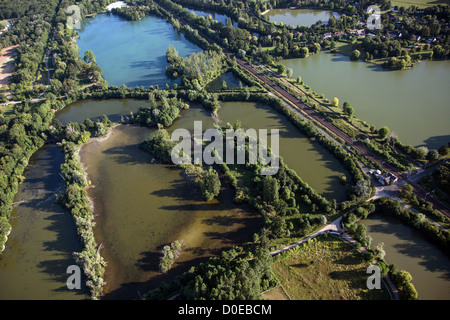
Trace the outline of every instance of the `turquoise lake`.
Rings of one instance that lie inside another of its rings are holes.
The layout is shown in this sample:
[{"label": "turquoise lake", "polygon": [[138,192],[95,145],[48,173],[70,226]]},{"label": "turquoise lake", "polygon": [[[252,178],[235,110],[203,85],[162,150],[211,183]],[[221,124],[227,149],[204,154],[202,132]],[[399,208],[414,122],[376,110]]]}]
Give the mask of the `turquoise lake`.
[{"label": "turquoise lake", "polygon": [[167,83],[171,85],[180,81],[169,80],[164,72],[168,64],[166,60],[166,52],[169,45],[174,45],[180,56],[185,57],[202,49],[190,42],[167,22],[160,18],[153,16],[147,16],[138,21],[129,21],[109,13],[97,15],[93,18],[83,19],[77,42],[80,49],[80,57],[83,57],[86,50],[91,50],[95,54],[97,63],[103,69],[103,76],[108,82],[110,86],[120,86],[124,84],[130,88],[155,86],[164,87]]}]

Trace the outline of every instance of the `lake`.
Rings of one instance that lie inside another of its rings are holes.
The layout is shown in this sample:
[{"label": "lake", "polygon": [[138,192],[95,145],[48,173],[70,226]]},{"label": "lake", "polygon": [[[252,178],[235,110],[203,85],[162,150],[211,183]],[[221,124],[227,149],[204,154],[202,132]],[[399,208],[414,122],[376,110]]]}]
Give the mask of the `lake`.
[{"label": "lake", "polygon": [[142,86],[146,87],[158,85],[163,88],[167,83],[172,85],[180,80],[173,81],[167,78],[165,70],[168,64],[165,56],[169,45],[174,46],[182,58],[202,50],[186,39],[184,35],[176,31],[171,24],[160,18],[153,16],[146,16],[138,21],[129,21],[110,13],[96,15],[94,18],[87,18],[82,21],[77,42],[80,49],[80,57],[83,57],[86,50],[91,50],[96,57],[96,61],[103,71],[103,76],[108,82],[110,86],[120,86],[124,84],[131,88]]},{"label": "lake", "polygon": [[[108,263],[105,275],[106,285],[105,289],[106,299],[122,298],[138,298],[140,294],[159,286],[163,280],[168,280],[226,248],[252,240],[253,233],[257,232],[262,226],[263,221],[259,215],[246,206],[236,206],[232,201],[235,192],[224,185],[219,198],[204,203],[195,186],[189,184],[183,176],[182,170],[174,166],[152,163],[152,156],[138,148],[138,143],[147,138],[154,131],[147,128],[121,125],[113,129],[109,137],[100,141],[94,139],[83,145],[79,154],[94,187],[88,191],[93,200],[96,217],[95,237],[98,243],[103,243],[102,255]],[[158,271],[161,247],[176,240],[184,240],[183,252],[172,269],[166,276]]]},{"label": "lake", "polygon": [[450,113],[449,103],[450,99],[449,83],[450,79],[450,61],[423,61],[414,65],[413,69],[392,71],[370,63],[350,61],[349,57],[325,52],[302,59],[288,59],[281,61],[285,66],[293,70],[293,77],[301,76],[302,80],[319,94],[323,94],[331,101],[335,96],[339,99],[341,108],[344,101],[349,101],[354,109],[356,117],[374,125],[378,128],[382,126],[388,126],[393,134],[397,135],[402,143],[417,146],[425,145],[429,148],[436,149],[450,141],[450,129],[449,125]]}]

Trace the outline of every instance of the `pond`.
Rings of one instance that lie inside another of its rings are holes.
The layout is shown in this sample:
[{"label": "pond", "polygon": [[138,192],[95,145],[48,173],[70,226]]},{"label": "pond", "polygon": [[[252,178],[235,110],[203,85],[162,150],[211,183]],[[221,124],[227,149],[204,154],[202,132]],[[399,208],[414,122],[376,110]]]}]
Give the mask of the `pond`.
[{"label": "pond", "polygon": [[386,254],[385,259],[388,264],[395,264],[401,270],[405,270],[409,272],[413,278],[412,282],[418,293],[418,298],[424,300],[450,300],[450,258],[426,238],[422,233],[403,223],[396,218],[382,215],[369,215],[368,219],[362,221],[367,227],[367,234],[372,237],[372,248],[383,241]]},{"label": "pond", "polygon": [[[320,194],[324,196],[328,199],[336,198],[338,202],[346,199],[346,189],[339,182],[339,177],[348,174],[342,164],[335,158],[323,147],[319,144],[310,140],[304,135],[284,116],[280,114],[269,106],[261,104],[249,102],[222,102],[222,107],[219,112],[219,116],[223,123],[230,122],[232,125],[236,120],[240,120],[243,128],[267,129],[269,133],[271,129],[279,129],[280,154],[283,158],[285,162],[291,169],[295,170],[300,177]],[[350,175],[347,177],[350,182]]]},{"label": "pond", "polygon": [[64,126],[70,122],[83,123],[88,118],[93,121],[97,121],[101,119],[102,115],[107,115],[110,120],[114,122],[119,122],[122,115],[129,115],[131,112],[136,113],[140,107],[148,106],[148,102],[144,100],[126,99],[109,99],[105,100],[81,100],[74,102],[60,110],[55,115],[55,119],[59,120]]},{"label": "pond", "polygon": [[211,17],[211,19],[221,23],[225,25],[227,25],[227,18],[231,24],[232,26],[233,24],[233,27],[237,28],[238,24],[238,22],[233,20],[233,19],[224,14],[221,14],[210,11],[195,10],[193,9],[186,8],[188,11],[197,15],[204,17]]},{"label": "pond", "polygon": [[281,21],[285,25],[289,25],[293,27],[302,26],[310,27],[318,21],[322,21],[322,23],[327,24],[330,17],[333,16],[337,19],[341,16],[335,12],[327,10],[303,9],[273,9],[264,15],[267,17],[269,17],[271,22],[276,22],[278,25]]},{"label": "pond", "polygon": [[180,80],[172,81],[166,76],[165,69],[168,64],[165,56],[169,45],[174,46],[182,58],[202,50],[186,39],[184,35],[176,31],[171,24],[160,18],[153,16],[146,16],[138,21],[129,21],[110,13],[96,15],[94,18],[89,18],[82,21],[77,42],[80,49],[80,57],[83,57],[86,50],[91,50],[96,57],[96,61],[103,71],[103,76],[108,82],[110,86],[120,86],[124,84],[130,88],[156,86],[163,87],[167,84],[172,85]]},{"label": "pond", "polygon": [[[218,77],[209,83],[206,87],[207,90],[212,91],[227,89],[238,89],[241,84],[243,88],[244,87],[246,86],[242,80],[232,72],[230,71],[229,71]],[[226,85],[226,87],[224,87],[224,82]]]},{"label": "pond", "polygon": [[424,145],[431,149],[436,149],[450,141],[450,129],[449,125],[450,113],[449,103],[450,95],[448,84],[450,80],[450,61],[423,61],[414,65],[413,69],[405,70],[391,71],[370,63],[350,61],[348,57],[338,54],[322,52],[303,59],[289,59],[281,61],[285,66],[293,70],[293,77],[301,76],[302,80],[319,94],[323,94],[331,101],[335,96],[339,99],[341,108],[344,101],[349,101],[355,111],[355,116],[378,128],[385,125],[405,144],[416,146]]}]

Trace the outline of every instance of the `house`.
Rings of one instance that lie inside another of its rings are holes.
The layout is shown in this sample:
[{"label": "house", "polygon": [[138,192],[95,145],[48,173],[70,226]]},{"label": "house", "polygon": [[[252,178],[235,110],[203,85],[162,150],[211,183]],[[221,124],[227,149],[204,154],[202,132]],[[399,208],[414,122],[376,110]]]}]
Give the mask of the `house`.
[{"label": "house", "polygon": [[365,36],[365,30],[363,29],[358,29],[357,31],[357,35],[363,37]]},{"label": "house", "polygon": [[330,33],[325,33],[324,36],[325,39],[333,37],[332,36],[332,34]]}]

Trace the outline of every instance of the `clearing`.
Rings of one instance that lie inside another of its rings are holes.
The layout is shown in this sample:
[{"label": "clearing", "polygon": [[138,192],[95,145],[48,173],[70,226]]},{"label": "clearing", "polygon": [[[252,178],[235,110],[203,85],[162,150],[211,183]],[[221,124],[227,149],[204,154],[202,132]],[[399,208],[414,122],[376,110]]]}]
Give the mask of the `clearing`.
[{"label": "clearing", "polygon": [[330,236],[321,236],[290,252],[275,257],[272,269],[284,289],[292,300],[390,300],[389,293],[384,285],[378,290],[368,290],[366,284],[368,276],[366,271],[369,264],[361,253],[355,248],[343,240]]}]

